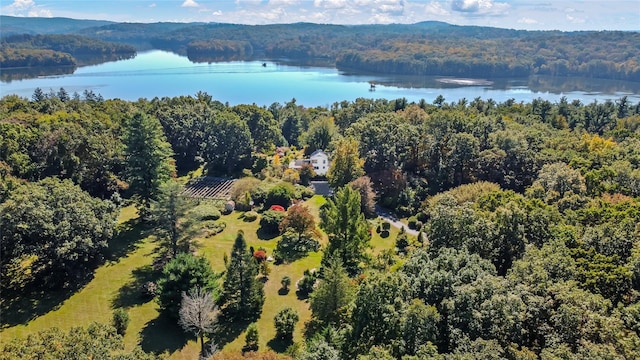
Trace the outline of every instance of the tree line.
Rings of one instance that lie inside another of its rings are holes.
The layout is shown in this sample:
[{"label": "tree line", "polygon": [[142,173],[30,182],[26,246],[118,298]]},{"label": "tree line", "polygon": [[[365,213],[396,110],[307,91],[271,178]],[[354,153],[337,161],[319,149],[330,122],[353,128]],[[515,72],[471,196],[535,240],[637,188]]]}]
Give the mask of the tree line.
[{"label": "tree line", "polygon": [[0,66],[8,68],[13,67],[24,67],[47,66],[80,65],[91,63],[92,58],[110,57],[114,59],[125,58],[134,56],[136,52],[135,48],[129,45],[114,43],[77,35],[64,35],[60,34],[42,35],[33,35],[23,34],[4,37],[0,40]]}]

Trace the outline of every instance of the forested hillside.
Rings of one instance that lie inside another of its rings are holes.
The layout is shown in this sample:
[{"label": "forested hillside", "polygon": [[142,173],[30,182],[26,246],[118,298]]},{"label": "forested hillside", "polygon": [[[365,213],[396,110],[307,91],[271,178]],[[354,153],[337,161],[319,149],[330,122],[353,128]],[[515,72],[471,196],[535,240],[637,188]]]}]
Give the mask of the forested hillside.
[{"label": "forested hillside", "polygon": [[534,32],[478,27],[453,26],[443,23],[421,23],[413,25],[346,26],[303,24],[255,26],[215,24],[188,27],[152,37],[151,42],[155,47],[202,57],[207,54],[212,58],[229,54],[229,46],[223,48],[216,42],[225,41],[237,49],[252,49],[244,52],[233,51],[232,55],[262,54],[274,58],[333,58],[339,68],[348,68],[380,73],[420,75],[441,75],[496,78],[503,77],[524,77],[535,74],[561,76],[579,76],[640,81],[640,61],[637,50],[640,45],[640,34],[624,32]]},{"label": "forested hillside", "polygon": [[92,63],[134,57],[136,50],[132,46],[114,43],[76,35],[30,35],[25,34],[3,37],[0,41],[0,64],[3,68],[22,67],[51,66],[87,65]]},{"label": "forested hillside", "polygon": [[[140,49],[156,48],[187,55],[192,61],[205,62],[235,59],[268,58],[310,59],[317,58],[330,59],[338,68],[390,74],[457,76],[487,78],[526,77],[532,75],[573,76],[640,81],[640,32],[604,31],[561,32],[557,31],[528,31],[472,26],[456,26],[439,22],[424,22],[415,24],[369,25],[352,26],[303,23],[264,25],[248,25],[213,23],[155,23],[151,24],[113,23],[72,30],[76,34],[106,41],[131,44]],[[72,31],[62,27],[58,27],[60,33]]]},{"label": "forested hillside", "polygon": [[[263,108],[253,105],[227,106],[202,93],[184,97],[144,99],[134,102],[107,100],[93,93],[70,94],[62,88],[58,93],[35,92],[30,100],[8,95],[0,100],[0,262],[4,333],[28,322],[18,306],[49,293],[80,290],[102,266],[113,270],[140,246],[149,264],[134,271],[140,282],[122,284],[119,297],[107,306],[133,314],[124,355],[121,343],[127,327],[126,314],[114,315],[113,326],[83,323],[68,333],[53,329],[28,338],[2,339],[0,359],[35,355],[38,349],[55,348],[56,354],[72,354],[72,344],[85,344],[74,353],[106,358],[151,359],[159,348],[177,352],[188,340],[167,349],[150,324],[170,324],[159,336],[196,337],[197,351],[211,355],[212,343],[222,350],[214,359],[236,358],[240,342],[247,357],[273,359],[272,350],[294,359],[631,359],[640,357],[640,105],[621,100],[587,104],[565,98],[556,104],[541,99],[528,103],[482,99],[409,103],[404,99],[342,101],[328,107],[307,108],[295,101]],[[184,181],[200,174],[238,178],[230,192],[235,211],[224,204],[182,197]],[[327,179],[335,194],[326,200],[308,200],[313,191],[306,186],[315,176],[312,168],[288,169],[288,162],[322,148],[332,155]],[[414,233],[391,229],[389,221],[375,217],[375,204],[397,214]],[[141,218],[114,227],[119,210],[133,204]],[[156,298],[158,318],[141,318],[137,308]],[[205,309],[207,323],[187,322],[194,303]],[[147,240],[122,246],[122,234],[135,237],[153,233],[154,247]]]}]

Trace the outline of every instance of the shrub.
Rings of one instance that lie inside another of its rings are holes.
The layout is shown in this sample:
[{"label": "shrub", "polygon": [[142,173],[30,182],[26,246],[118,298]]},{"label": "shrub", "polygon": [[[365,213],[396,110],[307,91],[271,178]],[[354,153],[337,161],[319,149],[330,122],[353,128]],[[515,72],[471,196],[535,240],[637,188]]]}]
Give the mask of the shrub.
[{"label": "shrub", "polygon": [[291,201],[294,195],[294,188],[292,184],[283,182],[278,184],[270,189],[265,200],[265,207],[269,207],[272,205],[280,205],[287,208],[291,205]]},{"label": "shrub", "polygon": [[277,263],[290,262],[306,256],[311,251],[316,251],[319,249],[320,245],[318,241],[306,235],[298,236],[298,234],[291,230],[287,230],[283,235],[281,239],[279,240],[273,253]]},{"label": "shrub", "polygon": [[416,216],[417,220],[423,223],[427,222],[429,218],[429,217],[428,213],[424,212],[425,211],[421,211],[416,214]]},{"label": "shrub", "polygon": [[313,270],[305,270],[301,279],[296,283],[297,291],[298,295],[304,298],[309,296],[313,292],[318,276],[318,275],[314,268]]},{"label": "shrub", "polygon": [[249,211],[244,214],[244,221],[251,222],[255,221],[258,217],[258,213],[254,211]]},{"label": "shrub", "polygon": [[251,177],[245,177],[235,181],[232,186],[230,190],[230,198],[236,202],[242,202],[247,192],[253,196],[253,194],[260,185],[261,181],[255,178]]},{"label": "shrub", "polygon": [[408,225],[409,229],[415,230],[417,228],[416,225],[417,220],[415,216],[413,216],[408,219]]},{"label": "shrub", "polygon": [[294,198],[300,200],[305,200],[310,198],[314,196],[315,195],[315,191],[311,188],[306,186],[296,185],[294,189]]},{"label": "shrub", "polygon": [[290,340],[293,338],[293,334],[295,327],[296,323],[299,321],[299,317],[296,311],[289,307],[287,307],[278,312],[274,318],[274,323],[276,330],[276,337],[283,340]]},{"label": "shrub", "polygon": [[291,284],[291,279],[290,277],[285,275],[281,280],[281,284],[283,289],[285,290],[289,290],[288,289]]},{"label": "shrub", "polygon": [[423,226],[424,225],[422,221],[416,221],[416,225],[415,223],[416,230],[421,230],[421,229]]},{"label": "shrub", "polygon": [[213,221],[209,220],[204,222],[200,224],[201,229],[202,228],[204,235],[204,237],[210,237],[218,234],[223,231],[226,227],[226,222],[222,221]]},{"label": "shrub", "polygon": [[259,344],[259,339],[258,330],[256,324],[252,323],[247,329],[245,337],[245,344],[242,349],[242,353],[254,351],[257,351],[259,347],[258,342]]},{"label": "shrub", "polygon": [[218,207],[212,203],[208,202],[204,202],[193,208],[189,212],[190,214],[195,220],[200,221],[213,220],[217,220],[221,217],[221,213]]},{"label": "shrub", "polygon": [[382,230],[385,231],[389,231],[391,227],[391,224],[389,222],[385,221],[383,223],[382,221],[381,227],[382,225]]},{"label": "shrub", "polygon": [[157,295],[158,291],[158,287],[156,283],[152,281],[148,281],[143,284],[142,283],[141,290],[142,296],[148,299],[153,298]]},{"label": "shrub", "polygon": [[260,250],[262,249],[258,250],[253,253],[253,256],[256,261],[260,263],[266,260],[267,257],[266,252],[265,250]]},{"label": "shrub", "polygon": [[399,252],[404,253],[406,252],[407,248],[409,245],[409,239],[407,234],[404,230],[404,228],[403,228],[398,235],[395,242],[395,246],[398,250]]},{"label": "shrub", "polygon": [[260,226],[263,231],[268,234],[279,234],[279,228],[280,224],[286,215],[287,213],[269,210],[262,213],[262,216],[260,220]]},{"label": "shrub", "polygon": [[126,332],[130,319],[128,313],[122,308],[117,308],[113,313],[112,324],[116,331],[119,335],[124,336]]}]

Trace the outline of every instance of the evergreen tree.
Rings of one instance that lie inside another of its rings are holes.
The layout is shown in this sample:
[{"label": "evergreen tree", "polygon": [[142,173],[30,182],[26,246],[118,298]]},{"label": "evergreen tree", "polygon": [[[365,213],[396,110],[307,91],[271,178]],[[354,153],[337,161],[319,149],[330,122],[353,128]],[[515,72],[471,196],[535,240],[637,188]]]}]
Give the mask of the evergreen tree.
[{"label": "evergreen tree", "polygon": [[[158,200],[152,202],[151,214],[156,225],[155,230],[157,236],[165,245],[171,254],[175,256],[178,252],[180,244],[185,242],[185,232],[188,227],[189,223],[183,219],[191,204],[188,198],[182,196],[183,187],[175,181],[167,181],[160,186],[158,196]],[[188,249],[188,243],[184,246]]]},{"label": "evergreen tree", "polygon": [[174,167],[171,161],[172,152],[170,144],[166,140],[160,122],[155,118],[142,113],[136,113],[125,125],[124,143],[126,147],[125,153],[127,164],[126,172],[130,191],[139,198],[143,212],[148,212],[151,200],[155,199],[159,191],[160,185],[171,177]]},{"label": "evergreen tree", "polygon": [[217,282],[219,275],[214,273],[208,260],[203,257],[196,257],[188,253],[181,253],[164,266],[162,277],[158,280],[159,295],[158,300],[161,311],[165,311],[174,318],[178,318],[183,294],[197,288],[212,294],[215,299],[219,292],[219,286]]},{"label": "evergreen tree", "polygon": [[347,305],[351,302],[355,294],[355,289],[339,259],[330,259],[327,266],[323,269],[323,278],[311,296],[310,303],[313,318],[318,321],[322,328],[331,325],[339,325],[342,316],[344,316]]},{"label": "evergreen tree", "polygon": [[335,257],[341,260],[350,275],[353,276],[359,272],[359,268],[360,262],[366,259],[366,254],[365,250],[368,246],[371,237],[368,224],[361,211],[360,202],[360,195],[358,191],[349,187],[345,187],[337,191],[335,198],[328,201],[321,211],[321,227],[329,235],[329,243],[324,253],[322,261],[323,266],[328,266],[328,259]]},{"label": "evergreen tree", "polygon": [[262,283],[257,279],[258,271],[258,265],[251,254],[248,250],[242,231],[239,231],[232,250],[230,261],[227,267],[221,300],[222,313],[226,318],[235,319],[253,319],[258,317],[261,311],[264,300],[264,291]]}]

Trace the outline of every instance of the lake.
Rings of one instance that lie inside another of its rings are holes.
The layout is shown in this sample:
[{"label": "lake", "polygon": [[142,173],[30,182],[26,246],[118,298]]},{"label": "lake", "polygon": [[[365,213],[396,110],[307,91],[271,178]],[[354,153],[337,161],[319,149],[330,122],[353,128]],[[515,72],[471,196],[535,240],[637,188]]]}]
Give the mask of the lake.
[{"label": "lake", "polygon": [[[164,51],[155,50],[141,53],[132,59],[77,68],[72,74],[48,75],[42,72],[34,78],[19,79],[19,74],[13,74],[3,70],[0,96],[12,94],[30,98],[37,86],[46,92],[64,87],[69,93],[91,90],[105,98],[119,98],[127,100],[168,96],[193,95],[200,91],[207,92],[215,99],[232,105],[253,103],[267,106],[275,102],[285,103],[295,98],[297,103],[308,107],[329,105],[344,100],[352,101],[359,97],[395,99],[404,97],[408,100],[417,102],[423,99],[430,103],[440,94],[449,102],[465,98],[469,100],[479,97],[500,102],[513,98],[518,102],[529,102],[533,99],[540,98],[556,102],[564,95],[570,101],[577,99],[583,102],[614,100],[626,95],[633,103],[640,102],[640,83],[579,78],[532,77],[521,79],[458,79],[447,77],[403,76],[384,76],[339,70],[331,67],[302,65],[284,61],[261,61],[233,61],[209,63],[195,63],[183,56]],[[371,83],[375,84],[375,91],[370,87]]]}]

